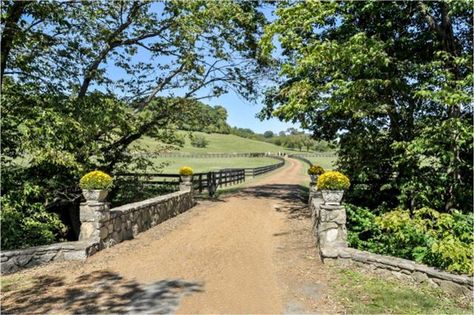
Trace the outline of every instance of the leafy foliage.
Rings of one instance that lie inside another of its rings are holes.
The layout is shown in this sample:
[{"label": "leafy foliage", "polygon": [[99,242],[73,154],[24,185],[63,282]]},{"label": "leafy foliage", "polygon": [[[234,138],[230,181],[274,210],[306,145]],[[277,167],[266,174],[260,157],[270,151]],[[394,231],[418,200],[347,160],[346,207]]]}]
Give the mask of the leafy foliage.
[{"label": "leafy foliage", "polygon": [[228,118],[227,110],[222,106],[215,106],[213,107],[196,100],[189,100],[188,103],[189,110],[182,115],[176,127],[181,130],[192,131],[199,131],[209,133],[229,134],[231,129],[227,122],[227,116]]},{"label": "leafy foliage", "polygon": [[452,214],[438,212],[427,207],[416,210],[411,214],[408,210],[396,209],[378,216],[365,208],[361,208],[351,205],[347,205],[348,223],[348,236],[349,244],[353,247],[377,253],[391,255],[413,260],[453,272],[472,273],[474,269],[473,261],[474,241],[474,214],[465,215],[455,210]]},{"label": "leafy foliage", "polygon": [[460,1],[403,2],[399,1],[309,1],[282,1],[277,4],[276,19],[265,28],[265,33],[261,42],[262,54],[279,72],[274,86],[267,90],[266,106],[261,113],[261,118],[276,117],[286,121],[299,122],[304,129],[310,130],[315,138],[339,142],[338,168],[352,179],[353,185],[346,195],[352,203],[373,208],[384,205],[390,208],[401,206],[412,210],[426,206],[447,212],[453,208],[469,213],[472,208],[473,154],[472,113],[472,53],[473,47],[472,2],[466,0]]},{"label": "leafy foliage", "polygon": [[209,144],[209,142],[204,136],[200,135],[193,135],[191,134],[190,136],[191,144],[193,147],[204,148]]},{"label": "leafy foliage", "polygon": [[111,176],[103,172],[99,171],[96,170],[88,173],[83,176],[80,180],[79,186],[83,189],[90,190],[106,190],[111,188],[113,183],[113,180]]},{"label": "leafy foliage", "polygon": [[[97,168],[111,174],[132,168],[145,170],[152,164],[142,152],[131,152],[130,145],[144,135],[151,136],[162,143],[161,151],[183,139],[174,136],[176,128],[190,122],[196,113],[197,99],[220,96],[230,89],[251,100],[255,97],[260,66],[256,60],[258,39],[266,18],[258,9],[258,3],[243,1],[227,1],[213,2],[196,0],[192,1],[107,1],[59,3],[24,1],[2,1],[1,68],[1,145],[2,181],[1,185],[2,209],[2,222],[18,217],[18,231],[25,231],[28,226],[40,231],[44,237],[29,238],[6,227],[1,232],[9,247],[21,246],[60,239],[63,227],[57,218],[72,217],[66,209],[78,208],[81,196],[78,184],[81,175]],[[222,108],[217,107],[210,111],[220,124],[226,114]],[[119,193],[112,191],[111,196],[124,196],[123,191]],[[34,195],[27,192],[32,186],[35,191]]]},{"label": "leafy foliage", "polygon": [[23,191],[17,191],[11,192],[0,197],[1,205],[0,218],[0,222],[2,226],[1,233],[1,248],[5,250],[48,244],[58,239],[62,239],[65,236],[66,228],[57,214],[46,211],[46,208],[39,197],[41,193],[41,187],[26,184],[23,188]]}]

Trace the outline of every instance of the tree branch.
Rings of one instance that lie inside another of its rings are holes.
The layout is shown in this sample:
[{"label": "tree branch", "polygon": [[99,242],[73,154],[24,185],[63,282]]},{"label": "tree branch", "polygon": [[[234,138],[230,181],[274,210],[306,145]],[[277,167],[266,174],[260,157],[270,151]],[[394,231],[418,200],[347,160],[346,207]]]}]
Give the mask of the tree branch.
[{"label": "tree branch", "polygon": [[1,57],[0,72],[0,86],[3,86],[3,78],[7,62],[12,45],[13,40],[18,31],[19,28],[17,24],[21,17],[27,4],[30,3],[27,1],[15,1],[8,9],[6,19],[3,21],[4,27],[1,39],[1,52],[0,59]]}]

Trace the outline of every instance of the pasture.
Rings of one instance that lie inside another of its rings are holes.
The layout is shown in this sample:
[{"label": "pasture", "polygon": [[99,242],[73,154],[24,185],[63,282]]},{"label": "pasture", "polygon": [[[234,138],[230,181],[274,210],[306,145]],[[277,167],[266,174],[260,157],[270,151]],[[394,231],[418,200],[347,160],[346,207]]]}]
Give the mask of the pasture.
[{"label": "pasture", "polygon": [[[184,138],[185,142],[184,146],[182,147],[175,146],[172,152],[191,153],[231,153],[264,152],[272,152],[270,153],[284,152],[290,154],[306,153],[306,151],[293,150],[279,146],[266,142],[245,138],[229,134],[217,134],[213,133],[209,134],[200,132],[193,132],[194,135],[200,135],[205,137],[210,143],[204,148],[193,147],[188,136],[189,132],[182,131],[178,131],[179,135]],[[159,144],[154,139],[145,136],[137,141],[136,145],[141,148],[147,148],[152,150],[157,148]]]}]

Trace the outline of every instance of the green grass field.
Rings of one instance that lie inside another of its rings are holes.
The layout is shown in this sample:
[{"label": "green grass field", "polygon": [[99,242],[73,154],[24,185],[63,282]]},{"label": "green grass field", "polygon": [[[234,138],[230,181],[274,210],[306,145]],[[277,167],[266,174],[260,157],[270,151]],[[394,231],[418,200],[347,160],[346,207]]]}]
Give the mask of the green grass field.
[{"label": "green grass field", "polygon": [[[292,150],[269,143],[245,138],[233,135],[217,134],[210,134],[198,132],[193,132],[193,134],[203,136],[210,142],[206,148],[198,148],[191,146],[187,131],[180,131],[179,134],[185,137],[185,145],[181,148],[177,147],[174,152],[191,153],[231,153],[264,152],[270,152],[274,153],[279,152],[285,152],[291,154],[295,154],[300,153],[300,151]],[[157,147],[157,144],[155,140],[149,137],[145,137],[138,140],[137,144],[143,148],[147,147],[153,149]]]},{"label": "green grass field", "polygon": [[[206,148],[196,148],[191,145],[187,132],[180,131],[177,133],[184,137],[185,143],[183,147],[175,147],[171,152],[186,154],[231,153],[235,153],[268,152],[272,153],[283,152],[290,154],[306,153],[307,152],[294,151],[269,143],[240,137],[235,135],[215,134],[210,134],[199,132],[194,132],[195,135],[202,135],[210,142]],[[225,168],[249,168],[262,166],[277,163],[276,160],[268,158],[243,158],[239,157],[233,158],[193,158],[179,157],[173,158],[168,157],[164,158],[154,158],[152,159],[157,166],[163,163],[168,163],[163,169],[163,173],[176,173],[179,168],[184,165],[192,167],[195,172],[203,172]],[[156,151],[160,146],[155,140],[149,137],[144,137],[135,143],[138,147]],[[327,169],[331,169],[334,161],[336,157],[312,157],[311,160]]]},{"label": "green grass field", "polygon": [[472,314],[472,301],[465,300],[460,297],[458,298],[450,297],[440,290],[424,286],[414,286],[390,279],[384,279],[371,275],[348,269],[337,270],[337,280],[333,284],[334,289],[338,299],[344,304],[349,314],[457,314]]}]

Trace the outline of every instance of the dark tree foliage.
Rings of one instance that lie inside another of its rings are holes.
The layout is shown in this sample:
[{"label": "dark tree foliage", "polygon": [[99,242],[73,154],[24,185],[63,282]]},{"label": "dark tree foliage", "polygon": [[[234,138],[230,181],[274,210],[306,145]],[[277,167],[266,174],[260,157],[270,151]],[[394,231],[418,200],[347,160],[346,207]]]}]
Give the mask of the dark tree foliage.
[{"label": "dark tree foliage", "polygon": [[[142,158],[130,154],[130,145],[144,135],[151,135],[162,143],[174,143],[173,129],[181,122],[181,118],[192,115],[197,99],[219,96],[231,89],[250,99],[255,96],[260,65],[256,61],[258,41],[266,18],[258,10],[258,1],[86,1],[64,2],[36,1],[2,1],[1,36],[1,130],[2,173],[1,194],[2,249],[47,243],[69,235],[75,226],[71,223],[68,233],[58,218],[69,223],[77,221],[77,206],[81,196],[77,186],[80,177],[90,170],[99,169],[112,173],[128,168],[145,168],[151,164]],[[225,114],[221,108],[215,108],[213,112],[220,124]]]},{"label": "dark tree foliage", "polygon": [[473,12],[472,1],[348,1],[326,2],[284,1],[277,4],[277,19],[267,27],[261,44],[264,56],[271,60],[275,39],[282,47],[282,56],[274,64],[281,72],[276,86],[267,92],[266,105],[261,114],[262,118],[274,116],[287,121],[300,122],[302,127],[311,131],[317,139],[336,140],[339,144],[339,168],[350,177],[353,184],[348,196],[351,202],[373,208],[382,205],[390,208],[399,205],[412,209],[428,206],[445,212],[456,208],[467,212],[472,210],[473,155],[472,112],[472,90]]}]

